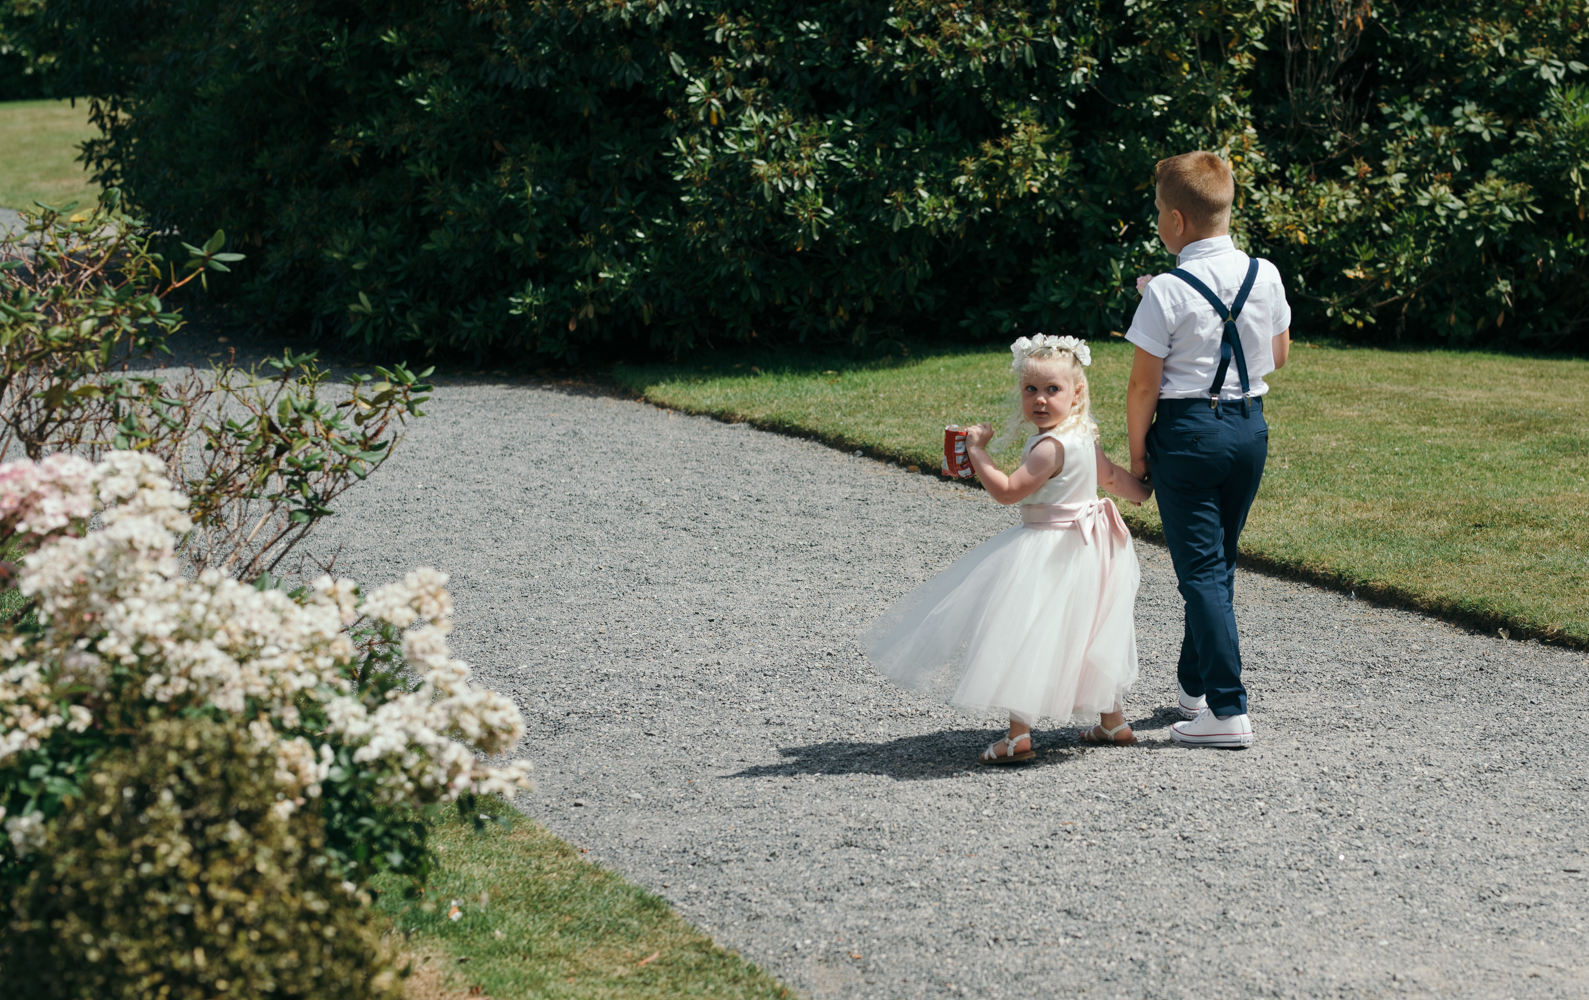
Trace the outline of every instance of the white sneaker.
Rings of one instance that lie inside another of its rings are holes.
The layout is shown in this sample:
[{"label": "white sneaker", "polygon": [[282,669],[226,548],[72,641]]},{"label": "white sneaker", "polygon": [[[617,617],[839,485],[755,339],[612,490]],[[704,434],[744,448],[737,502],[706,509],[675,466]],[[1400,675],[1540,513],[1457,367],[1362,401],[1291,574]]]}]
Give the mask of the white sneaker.
[{"label": "white sneaker", "polygon": [[1178,702],[1177,709],[1182,718],[1186,720],[1192,720],[1207,707],[1205,696],[1191,697],[1178,683]]},{"label": "white sneaker", "polygon": [[1253,733],[1250,717],[1246,714],[1232,715],[1220,720],[1211,709],[1204,708],[1193,720],[1172,724],[1170,735],[1173,741],[1182,745],[1230,748],[1243,748],[1253,744]]}]

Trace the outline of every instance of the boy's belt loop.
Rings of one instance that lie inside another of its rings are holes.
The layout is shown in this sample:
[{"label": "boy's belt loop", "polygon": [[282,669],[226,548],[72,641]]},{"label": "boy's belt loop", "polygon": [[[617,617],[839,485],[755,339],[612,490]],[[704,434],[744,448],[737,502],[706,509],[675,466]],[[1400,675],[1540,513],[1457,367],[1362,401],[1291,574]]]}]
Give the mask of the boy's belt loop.
[{"label": "boy's belt loop", "polygon": [[1221,345],[1221,359],[1210,392],[1210,405],[1220,417],[1219,399],[1231,360],[1235,360],[1242,393],[1241,403],[1243,416],[1249,416],[1248,395],[1250,391],[1248,369],[1236,322],[1254,285],[1258,269],[1258,261],[1250,257],[1247,273],[1232,305],[1227,308],[1217,295],[1198,279],[1187,271],[1177,268],[1169,272],[1191,286],[1206,299],[1218,315],[1224,317]]}]

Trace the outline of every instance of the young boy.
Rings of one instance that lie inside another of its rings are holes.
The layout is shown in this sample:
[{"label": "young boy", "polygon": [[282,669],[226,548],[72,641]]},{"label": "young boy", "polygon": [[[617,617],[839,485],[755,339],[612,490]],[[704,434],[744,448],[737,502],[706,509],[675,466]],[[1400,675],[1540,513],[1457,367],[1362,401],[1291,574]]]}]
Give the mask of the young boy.
[{"label": "young boy", "polygon": [[1151,471],[1165,534],[1185,605],[1185,629],[1178,666],[1179,711],[1185,720],[1172,726],[1171,739],[1186,746],[1245,747],[1254,742],[1241,666],[1233,600],[1238,538],[1258,489],[1267,454],[1268,429],[1263,414],[1264,378],[1288,359],[1290,314],[1279,272],[1269,261],[1250,258],[1235,248],[1228,234],[1235,182],[1228,165],[1215,154],[1198,151],[1159,161],[1156,170],[1159,237],[1178,260],[1178,269],[1150,280],[1125,338],[1137,346],[1128,391],[1128,430],[1132,474],[1141,477]]}]

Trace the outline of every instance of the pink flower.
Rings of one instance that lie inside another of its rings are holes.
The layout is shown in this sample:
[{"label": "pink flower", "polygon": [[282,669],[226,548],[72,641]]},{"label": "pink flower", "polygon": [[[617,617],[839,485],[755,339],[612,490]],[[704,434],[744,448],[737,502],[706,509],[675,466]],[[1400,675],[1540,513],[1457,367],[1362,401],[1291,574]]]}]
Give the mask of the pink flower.
[{"label": "pink flower", "polygon": [[1157,275],[1139,275],[1136,279],[1136,289],[1139,295],[1143,294],[1146,287]]},{"label": "pink flower", "polygon": [[74,519],[85,519],[93,513],[93,476],[95,467],[82,458],[68,455],[51,455],[36,465],[25,460],[0,466],[0,520],[15,519],[14,531],[45,535],[67,526]]}]

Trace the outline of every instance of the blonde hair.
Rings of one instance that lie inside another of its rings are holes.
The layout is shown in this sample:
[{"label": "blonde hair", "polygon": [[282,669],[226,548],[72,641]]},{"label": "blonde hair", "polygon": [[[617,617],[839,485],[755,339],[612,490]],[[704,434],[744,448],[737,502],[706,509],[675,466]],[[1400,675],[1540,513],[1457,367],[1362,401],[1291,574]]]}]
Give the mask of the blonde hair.
[{"label": "blonde hair", "polygon": [[1158,195],[1165,208],[1179,210],[1187,222],[1197,228],[1215,228],[1229,223],[1235,192],[1233,175],[1227,163],[1213,152],[1196,151],[1161,160],[1156,164],[1155,175]]},{"label": "blonde hair", "polygon": [[1014,386],[1011,395],[1011,409],[1002,429],[988,445],[990,451],[997,452],[1013,444],[1016,440],[1037,432],[1037,428],[1027,420],[1022,401],[1022,383],[1031,367],[1053,364],[1061,368],[1071,381],[1075,393],[1070,414],[1049,432],[1063,435],[1084,428],[1093,440],[1098,439],[1098,430],[1090,410],[1090,390],[1084,367],[1074,351],[1068,348],[1033,347],[1015,370]]}]

